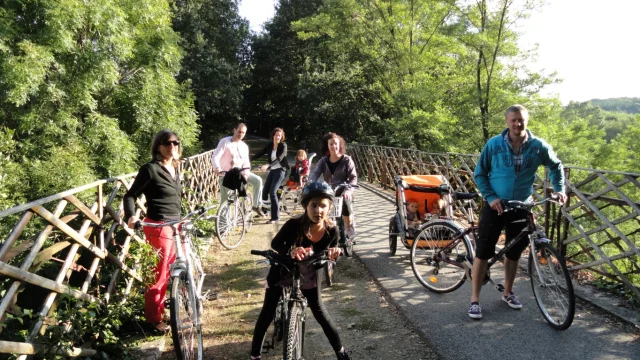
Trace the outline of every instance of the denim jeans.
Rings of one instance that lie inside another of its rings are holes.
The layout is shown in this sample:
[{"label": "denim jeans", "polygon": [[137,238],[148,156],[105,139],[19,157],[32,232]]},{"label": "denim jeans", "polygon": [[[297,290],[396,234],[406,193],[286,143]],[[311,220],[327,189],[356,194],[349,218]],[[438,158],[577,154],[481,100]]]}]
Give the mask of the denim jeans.
[{"label": "denim jeans", "polygon": [[262,198],[263,202],[267,200],[267,194],[270,198],[271,205],[271,220],[279,220],[279,208],[278,197],[277,192],[281,184],[284,179],[286,172],[285,168],[277,168],[279,169],[274,169],[269,172],[266,179],[264,183],[264,187],[262,193]]}]

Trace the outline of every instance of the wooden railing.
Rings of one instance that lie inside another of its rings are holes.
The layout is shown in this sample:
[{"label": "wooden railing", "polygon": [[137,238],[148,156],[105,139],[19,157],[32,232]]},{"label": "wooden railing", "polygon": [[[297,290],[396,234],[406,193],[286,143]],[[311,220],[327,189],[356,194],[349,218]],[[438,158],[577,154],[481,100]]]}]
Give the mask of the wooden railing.
[{"label": "wooden railing", "polygon": [[[566,259],[570,269],[580,281],[589,281],[599,277],[624,285],[625,289],[640,299],[640,174],[609,171],[565,166],[565,183],[570,201],[561,207],[547,204],[539,214],[549,237],[557,243]],[[393,188],[393,176],[398,175],[421,174],[436,174],[445,176],[456,191],[478,191],[473,175],[478,155],[448,153],[444,154],[429,153],[416,150],[354,144],[349,144],[349,152],[354,158],[359,176],[388,188]],[[545,197],[552,191],[546,170],[537,176],[534,185],[534,194],[539,199]],[[454,208],[459,208],[463,204],[457,203]],[[473,204],[478,211],[480,204]]]},{"label": "wooden railing", "polygon": [[[0,272],[4,293],[0,302],[0,323],[5,320],[7,311],[17,317],[25,309],[30,308],[36,315],[32,320],[23,322],[28,334],[25,342],[6,341],[5,334],[0,333],[0,353],[24,354],[19,359],[39,351],[37,336],[44,332],[48,320],[53,314],[60,294],[67,294],[84,302],[110,303],[118,290],[125,294],[124,301],[135,283],[142,284],[137,261],[128,256],[131,246],[145,241],[124,225],[122,198],[135,177],[134,173],[92,183],[0,212],[0,229],[6,230],[0,237],[5,240],[0,244]],[[199,204],[208,202],[217,196],[219,189],[217,176],[213,176],[210,151],[187,159],[181,164],[186,205],[192,209]],[[37,294],[45,293],[45,296],[28,299],[18,299],[26,287],[35,287],[40,289]],[[74,349],[64,354],[71,356],[91,356],[96,351],[84,349]],[[144,196],[136,202],[137,214],[145,212]],[[29,307],[22,304],[29,302]]]}]

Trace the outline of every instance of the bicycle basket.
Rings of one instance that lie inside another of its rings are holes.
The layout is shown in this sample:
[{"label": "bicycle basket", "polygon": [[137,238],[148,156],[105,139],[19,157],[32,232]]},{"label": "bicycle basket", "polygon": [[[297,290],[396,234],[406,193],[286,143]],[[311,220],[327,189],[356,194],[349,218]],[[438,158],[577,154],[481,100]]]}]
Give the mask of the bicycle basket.
[{"label": "bicycle basket", "polygon": [[331,214],[329,216],[333,218],[337,218],[341,216],[342,212],[342,208],[343,198],[338,196],[334,198],[333,207]]}]

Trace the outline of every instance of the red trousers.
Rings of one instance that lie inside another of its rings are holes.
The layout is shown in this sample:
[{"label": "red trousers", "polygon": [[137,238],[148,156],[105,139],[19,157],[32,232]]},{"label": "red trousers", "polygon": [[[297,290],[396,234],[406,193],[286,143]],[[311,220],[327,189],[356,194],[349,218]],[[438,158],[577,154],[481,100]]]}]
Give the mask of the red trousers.
[{"label": "red trousers", "polygon": [[[147,241],[152,247],[158,251],[159,259],[155,269],[156,278],[156,282],[145,291],[145,313],[146,321],[150,323],[155,324],[161,321],[164,313],[164,303],[168,284],[170,277],[170,265],[176,260],[176,255],[173,238],[174,232],[172,228],[168,226],[162,227],[144,227],[143,230]],[[145,218],[144,222],[160,223],[160,222]]]}]

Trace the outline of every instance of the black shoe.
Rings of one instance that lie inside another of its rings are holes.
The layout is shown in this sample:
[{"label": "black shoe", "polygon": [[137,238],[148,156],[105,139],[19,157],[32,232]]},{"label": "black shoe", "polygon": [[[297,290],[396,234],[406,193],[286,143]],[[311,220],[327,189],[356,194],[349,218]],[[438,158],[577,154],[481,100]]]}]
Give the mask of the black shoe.
[{"label": "black shoe", "polygon": [[350,352],[348,352],[344,351],[346,352],[341,352],[337,353],[337,359],[340,360],[351,360],[350,354],[352,353]]}]

